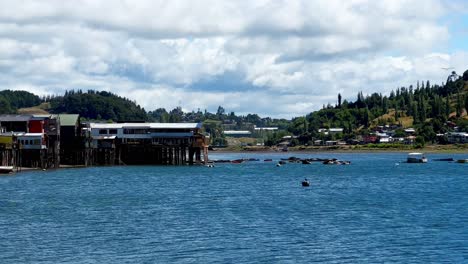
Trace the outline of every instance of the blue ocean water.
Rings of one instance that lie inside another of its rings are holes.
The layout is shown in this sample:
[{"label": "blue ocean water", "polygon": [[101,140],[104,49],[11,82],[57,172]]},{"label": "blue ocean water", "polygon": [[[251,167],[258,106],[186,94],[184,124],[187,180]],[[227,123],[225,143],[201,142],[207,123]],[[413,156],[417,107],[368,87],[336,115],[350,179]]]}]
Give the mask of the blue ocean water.
[{"label": "blue ocean water", "polygon": [[[213,168],[198,166],[165,167],[155,166],[100,167],[39,172],[28,172],[0,178],[0,263],[314,263],[468,263],[468,164],[432,161],[437,158],[467,158],[468,154],[428,154],[428,164],[406,164],[404,153],[341,154],[326,153],[236,154],[211,153],[211,159],[257,158],[261,160],[236,164],[218,164]],[[352,161],[352,165],[292,164],[276,167],[275,161],[292,155],[298,157],[335,158]],[[305,189],[299,182],[307,176],[312,185]],[[263,162],[270,157],[275,162]]]}]

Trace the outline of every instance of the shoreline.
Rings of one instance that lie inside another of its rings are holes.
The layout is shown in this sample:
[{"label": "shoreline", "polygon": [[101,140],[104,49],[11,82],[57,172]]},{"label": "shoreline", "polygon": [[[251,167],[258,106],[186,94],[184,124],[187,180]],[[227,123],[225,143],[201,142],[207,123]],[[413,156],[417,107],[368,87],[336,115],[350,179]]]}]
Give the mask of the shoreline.
[{"label": "shoreline", "polygon": [[[285,157],[300,153],[306,154],[321,153],[337,154],[352,153],[358,154],[371,153],[398,153],[421,152],[427,154],[466,154],[468,157],[468,144],[463,145],[433,145],[418,149],[416,148],[390,148],[386,149],[378,148],[366,148],[362,147],[354,148],[337,146],[327,147],[306,147],[302,146],[298,147],[291,147],[288,151],[284,151],[272,148],[264,147],[229,148],[221,148],[210,150],[209,153],[213,154],[217,153],[222,154],[244,154],[248,153],[255,154],[273,154],[284,155]],[[73,169],[95,167],[102,167],[113,166],[111,165],[94,166],[76,165],[60,165],[59,168],[54,168],[46,169],[26,167],[20,167],[17,171],[16,167],[11,173],[5,174],[0,174],[0,176],[13,176],[25,172],[35,172],[52,171],[66,169]],[[162,165],[153,165],[157,167]],[[115,166],[123,166],[121,165],[112,165]],[[131,165],[123,165],[126,166],[133,166]]]},{"label": "shoreline", "polygon": [[290,152],[295,153],[323,153],[321,152],[330,153],[404,153],[415,152],[449,154],[468,154],[468,143],[463,145],[431,145],[420,148],[376,148],[361,146],[331,146],[309,147],[301,146],[288,148],[288,151],[283,151],[279,149],[267,147],[263,147],[225,148],[215,148],[209,152],[214,153],[286,153]]}]

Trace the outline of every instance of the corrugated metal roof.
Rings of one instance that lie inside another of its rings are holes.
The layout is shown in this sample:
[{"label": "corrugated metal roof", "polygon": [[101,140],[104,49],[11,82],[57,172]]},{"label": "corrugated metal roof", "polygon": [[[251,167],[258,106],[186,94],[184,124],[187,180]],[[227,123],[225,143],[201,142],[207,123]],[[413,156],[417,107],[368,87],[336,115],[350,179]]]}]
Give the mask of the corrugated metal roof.
[{"label": "corrugated metal roof", "polygon": [[252,133],[249,131],[237,131],[231,130],[227,130],[223,132],[225,133],[223,134],[230,135],[234,135],[232,134],[241,135],[248,135]]},{"label": "corrugated metal roof", "polygon": [[15,133],[14,135],[18,137],[41,137],[44,135],[41,133],[24,133],[20,132],[22,133]]},{"label": "corrugated metal roof", "polygon": [[30,120],[33,116],[31,115],[0,115],[0,122],[26,122]]},{"label": "corrugated metal roof", "polygon": [[48,119],[52,118],[52,115],[48,114],[34,114],[31,119],[32,120],[41,120]]},{"label": "corrugated metal roof", "polygon": [[108,129],[129,128],[151,128],[174,129],[192,129],[201,128],[201,123],[91,123],[89,124],[91,128],[102,129]]},{"label": "corrugated metal roof", "polygon": [[98,140],[113,139],[117,138],[115,137],[117,136],[94,136],[91,138]]},{"label": "corrugated metal roof", "polygon": [[60,122],[60,126],[75,126],[78,121],[79,117],[79,115],[77,114],[59,114]]}]

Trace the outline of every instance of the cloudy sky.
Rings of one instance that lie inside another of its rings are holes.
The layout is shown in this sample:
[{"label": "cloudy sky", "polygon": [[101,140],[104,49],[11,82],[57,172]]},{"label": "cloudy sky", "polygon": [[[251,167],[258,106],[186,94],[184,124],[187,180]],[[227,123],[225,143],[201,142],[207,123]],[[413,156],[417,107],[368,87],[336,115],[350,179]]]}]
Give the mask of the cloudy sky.
[{"label": "cloudy sky", "polygon": [[461,75],[468,67],[468,1],[408,0],[327,0],[240,0],[232,1],[210,0],[165,0],[86,0],[82,1],[44,0],[38,1],[0,0],[0,89],[26,90],[38,94],[61,94],[68,89],[86,89],[105,90],[133,99],[147,110],[163,107],[169,110],[180,105],[185,111],[200,110],[216,111],[219,105],[238,114],[257,113],[262,116],[287,117],[299,116],[321,108],[323,104],[335,103],[338,92],[346,99],[354,101],[358,92],[387,94],[398,86],[407,86],[421,80],[429,80],[433,83],[443,83],[449,72],[443,68],[453,68]]}]

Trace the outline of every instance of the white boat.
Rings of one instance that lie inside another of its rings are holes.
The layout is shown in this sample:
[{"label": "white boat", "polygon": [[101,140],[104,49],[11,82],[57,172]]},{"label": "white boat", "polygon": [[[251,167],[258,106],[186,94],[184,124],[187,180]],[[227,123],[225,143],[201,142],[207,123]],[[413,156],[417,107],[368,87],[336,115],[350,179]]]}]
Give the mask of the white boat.
[{"label": "white boat", "polygon": [[427,159],[424,155],[423,153],[409,153],[407,158],[407,162],[410,163],[427,163],[428,160]]},{"label": "white boat", "polygon": [[0,174],[8,174],[13,172],[14,171],[14,167],[12,166],[0,166]]}]

